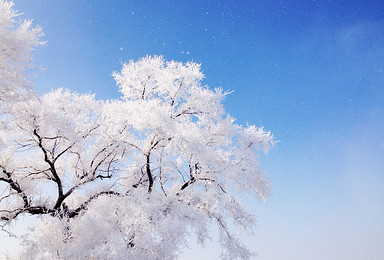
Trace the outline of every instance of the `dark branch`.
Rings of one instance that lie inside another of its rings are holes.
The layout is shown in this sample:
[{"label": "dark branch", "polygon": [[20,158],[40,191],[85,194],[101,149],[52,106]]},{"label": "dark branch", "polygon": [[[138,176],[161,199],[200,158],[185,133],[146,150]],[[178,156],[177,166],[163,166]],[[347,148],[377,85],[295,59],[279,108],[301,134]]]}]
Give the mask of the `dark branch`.
[{"label": "dark branch", "polygon": [[189,109],[185,110],[183,110],[183,111],[176,115],[171,117],[173,119],[174,119],[180,116],[185,115],[192,115],[203,114],[203,112],[201,111],[189,111]]},{"label": "dark branch", "polygon": [[186,182],[181,186],[180,191],[184,190],[186,188],[190,185],[194,183],[195,181],[196,183],[196,181],[195,177],[192,177],[191,179]]},{"label": "dark branch", "polygon": [[44,161],[50,166],[50,170],[53,176],[54,183],[55,182],[56,182],[58,189],[58,196],[54,209],[56,209],[60,208],[61,204],[65,198],[63,195],[63,188],[61,180],[57,173],[54,163],[48,158],[48,154],[46,149],[44,147],[42,142],[42,138],[37,132],[35,128],[33,132],[38,139],[38,145],[44,154]]},{"label": "dark branch", "polygon": [[182,185],[178,193],[176,194],[179,194],[179,192],[185,189],[191,185],[192,184],[198,181],[206,181],[214,183],[218,186],[223,193],[227,193],[224,189],[216,180],[204,177],[194,178],[196,177],[191,177],[190,180],[189,180]]},{"label": "dark branch", "polygon": [[150,155],[148,154],[146,158],[146,172],[148,177],[149,183],[148,192],[150,193],[152,191],[153,183],[153,178],[152,173],[150,167]]},{"label": "dark branch", "polygon": [[12,179],[11,174],[12,173],[8,172],[4,169],[3,168],[3,173],[8,177],[6,178],[0,178],[0,182],[1,181],[8,183],[12,189],[18,193],[21,197],[24,203],[24,207],[28,207],[29,206],[29,202],[27,197],[23,191],[18,183]]},{"label": "dark branch", "polygon": [[80,206],[74,210],[69,212],[68,215],[69,218],[72,218],[80,214],[81,211],[86,209],[89,204],[94,200],[103,195],[112,195],[122,197],[123,195],[117,192],[113,191],[104,191],[96,194],[91,197]]}]

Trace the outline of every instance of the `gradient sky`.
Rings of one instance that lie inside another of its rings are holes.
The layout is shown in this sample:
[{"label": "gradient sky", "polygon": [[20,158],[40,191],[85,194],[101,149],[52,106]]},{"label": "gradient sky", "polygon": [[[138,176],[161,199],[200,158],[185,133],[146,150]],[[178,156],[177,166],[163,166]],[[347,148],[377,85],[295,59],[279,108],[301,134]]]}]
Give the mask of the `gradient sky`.
[{"label": "gradient sky", "polygon": [[[235,91],[225,101],[226,110],[237,119],[237,123],[262,125],[273,133],[279,142],[267,157],[261,157],[261,164],[272,183],[272,195],[267,203],[249,199],[244,202],[259,217],[254,236],[243,236],[245,244],[257,253],[260,260],[300,259],[384,259],[384,1],[270,1],[265,0],[253,1],[234,0],[228,1],[146,0],[134,1],[14,0],[15,8],[24,13],[22,18],[33,18],[34,24],[43,26],[45,45],[36,51],[34,64],[47,68],[30,79],[39,93],[62,87],[81,92],[93,92],[99,100],[119,97],[111,73],[121,69],[122,62],[148,55],[162,55],[168,60],[186,61],[191,60],[201,63],[206,77],[205,84]],[[217,259],[220,253],[213,235],[205,249],[197,248],[192,240],[191,249],[185,249],[180,260]]]}]

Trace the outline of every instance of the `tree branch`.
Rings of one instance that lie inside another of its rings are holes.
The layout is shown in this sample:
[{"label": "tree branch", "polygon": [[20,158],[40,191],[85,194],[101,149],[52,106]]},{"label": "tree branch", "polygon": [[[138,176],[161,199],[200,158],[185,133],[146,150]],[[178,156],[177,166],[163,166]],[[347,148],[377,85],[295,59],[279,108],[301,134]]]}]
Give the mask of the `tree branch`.
[{"label": "tree branch", "polygon": [[113,191],[104,191],[96,194],[91,197],[80,206],[74,210],[73,211],[69,211],[68,216],[70,218],[72,218],[80,214],[81,211],[86,209],[89,204],[94,200],[103,195],[112,195],[120,197],[124,196],[123,195],[117,192]]},{"label": "tree branch", "polygon": [[3,167],[3,172],[7,177],[8,178],[4,178],[0,177],[0,181],[2,181],[8,183],[12,189],[16,191],[21,197],[24,203],[24,207],[25,207],[29,206],[29,202],[27,197],[23,191],[18,183],[11,178],[11,173],[6,171]]},{"label": "tree branch", "polygon": [[47,152],[43,145],[42,141],[42,137],[38,134],[36,129],[33,130],[34,135],[38,138],[38,145],[44,154],[44,161],[50,166],[50,170],[53,176],[54,183],[55,182],[56,182],[58,189],[58,196],[54,209],[56,209],[60,208],[61,204],[65,198],[64,196],[63,198],[63,188],[61,180],[59,176],[58,175],[53,162],[49,160]]},{"label": "tree branch", "polygon": [[148,190],[149,194],[152,190],[153,184],[153,178],[152,173],[150,167],[150,155],[149,153],[146,157],[146,172],[148,177],[149,183]]}]

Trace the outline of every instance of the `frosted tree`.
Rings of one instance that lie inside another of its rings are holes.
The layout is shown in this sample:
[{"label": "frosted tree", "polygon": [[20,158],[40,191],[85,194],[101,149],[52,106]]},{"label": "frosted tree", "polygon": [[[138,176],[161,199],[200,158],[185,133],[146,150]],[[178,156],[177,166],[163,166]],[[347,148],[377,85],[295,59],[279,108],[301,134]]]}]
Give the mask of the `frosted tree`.
[{"label": "frosted tree", "polygon": [[0,0],[0,102],[3,107],[3,102],[7,102],[9,104],[14,101],[19,101],[26,98],[32,94],[30,85],[24,76],[25,69],[31,66],[28,62],[31,60],[31,50],[42,43],[39,39],[42,35],[40,27],[31,28],[31,21],[18,21],[16,20],[19,15],[16,11],[12,9],[13,3],[11,2]]},{"label": "frosted tree", "polygon": [[[257,164],[260,153],[267,152],[274,142],[271,134],[252,125],[243,127],[234,123],[234,119],[225,112],[222,102],[228,93],[218,89],[212,90],[202,84],[203,75],[199,64],[165,61],[161,56],[147,57],[124,64],[121,72],[113,73],[122,96],[119,100],[95,100],[94,96],[79,94],[63,89],[56,90],[37,98],[33,97],[12,101],[8,115],[2,119],[8,127],[0,129],[0,223],[3,229],[21,217],[28,215],[39,216],[40,223],[30,235],[22,237],[25,259],[177,259],[178,253],[186,244],[186,238],[193,233],[202,245],[209,237],[209,225],[216,224],[219,231],[223,259],[248,259],[253,255],[236,237],[236,231],[252,231],[256,219],[241,206],[236,194],[248,194],[266,200],[270,186]],[[13,81],[12,89],[23,88],[23,81]],[[1,79],[1,87],[9,87],[8,82]],[[5,1],[1,5],[10,6]]]}]

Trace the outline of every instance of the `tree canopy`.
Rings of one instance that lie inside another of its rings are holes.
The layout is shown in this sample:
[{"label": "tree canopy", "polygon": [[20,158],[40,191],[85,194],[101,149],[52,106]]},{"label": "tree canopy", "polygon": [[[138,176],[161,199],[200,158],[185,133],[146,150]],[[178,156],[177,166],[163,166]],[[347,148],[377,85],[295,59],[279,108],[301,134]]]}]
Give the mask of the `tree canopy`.
[{"label": "tree canopy", "polygon": [[213,90],[202,84],[203,75],[199,63],[167,61],[161,56],[150,56],[123,64],[122,70],[113,74],[122,97],[115,100],[96,100],[92,94],[81,94],[65,89],[56,89],[40,97],[30,88],[24,72],[30,61],[30,51],[41,43],[41,28],[31,28],[30,22],[17,23],[11,2],[0,1],[0,78],[0,100],[2,109],[0,135],[0,223],[3,229],[22,215],[35,215],[41,218],[35,232],[24,238],[24,255],[34,259],[175,259],[192,232],[202,244],[209,236],[208,226],[214,223],[218,226],[223,259],[249,259],[252,254],[236,237],[229,223],[240,230],[251,231],[256,220],[241,204],[236,195],[240,192],[253,195],[264,200],[268,197],[269,183],[258,166],[257,158],[274,144],[273,136],[262,128],[251,125],[244,127],[235,123],[234,119],[226,113],[222,103],[228,93],[220,89]]}]

